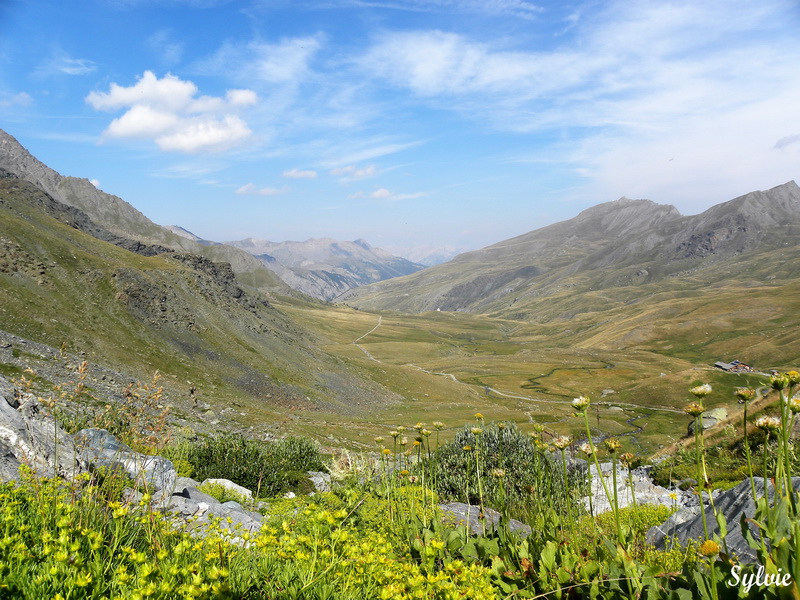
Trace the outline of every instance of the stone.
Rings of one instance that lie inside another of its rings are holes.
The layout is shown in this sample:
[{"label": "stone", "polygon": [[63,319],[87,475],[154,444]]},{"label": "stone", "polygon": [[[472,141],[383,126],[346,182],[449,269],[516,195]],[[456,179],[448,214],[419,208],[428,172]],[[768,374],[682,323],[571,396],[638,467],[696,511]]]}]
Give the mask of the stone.
[{"label": "stone", "polygon": [[[713,501],[718,512],[722,514],[726,520],[728,533],[725,539],[730,554],[736,557],[743,563],[752,563],[757,561],[756,552],[749,545],[745,539],[741,526],[742,517],[750,519],[755,517],[755,503],[753,499],[749,477],[730,490],[721,492]],[[646,541],[660,549],[664,548],[670,539],[675,539],[683,546],[691,539],[702,541],[704,537],[701,510],[699,506],[680,510],[660,525],[650,529],[646,536]],[[719,534],[719,529],[711,505],[705,503],[704,508],[709,535]],[[764,478],[754,478],[757,497],[764,495]],[[774,486],[768,479],[767,486],[767,495],[771,502],[774,497]],[[795,491],[800,491],[800,477],[794,477],[793,484]],[[757,527],[750,522],[749,526],[755,538],[758,539]]]},{"label": "stone", "polygon": [[75,447],[84,461],[89,465],[90,470],[97,470],[104,467],[125,472],[138,484],[144,486],[147,491],[151,493],[165,490],[171,493],[175,488],[175,482],[177,474],[171,461],[163,457],[146,455],[134,451],[126,445],[118,441],[115,436],[103,429],[90,428],[79,431],[74,437]]},{"label": "stone", "polygon": [[[707,430],[728,418],[728,412],[726,408],[722,407],[718,407],[703,412],[701,415],[701,422],[704,430]],[[688,426],[688,435],[694,435],[694,429],[695,421],[691,420]]]},{"label": "stone", "polygon": [[[483,534],[484,530],[489,531],[497,527],[501,519],[501,514],[496,510],[489,508],[483,508],[483,518],[481,518],[481,507],[458,502],[438,505],[447,523],[454,525],[467,524],[472,534]],[[515,519],[510,519],[508,524],[511,531],[518,533],[523,537],[530,535],[531,527]]]},{"label": "stone", "polygon": [[[634,499],[637,504],[650,504],[674,507],[683,505],[685,492],[677,491],[671,491],[655,484],[650,480],[648,468],[640,468],[629,470],[617,464],[617,500],[619,508],[624,508],[633,504]],[[591,474],[592,510],[595,515],[612,510],[614,492],[612,462],[600,463],[600,476],[594,463],[588,466]],[[588,511],[590,507],[589,497],[585,496],[582,502]],[[604,481],[611,498],[607,498],[603,482]],[[631,490],[631,482],[633,489],[633,494]]]},{"label": "stone", "polygon": [[237,484],[230,480],[221,478],[211,478],[203,481],[201,485],[212,484],[221,486],[228,490],[248,499],[253,499],[253,492],[246,488]]},{"label": "stone", "polygon": [[[24,463],[40,476],[47,477],[60,476],[70,479],[82,471],[86,466],[74,450],[71,437],[58,426],[52,417],[46,414],[38,400],[30,394],[24,394],[16,410],[7,400],[0,400],[0,456],[4,456],[2,469],[3,477],[15,480],[19,480],[18,467]],[[8,386],[4,386],[4,394],[8,394]]]},{"label": "stone", "polygon": [[331,476],[327,473],[315,471],[308,471],[307,474],[314,487],[317,492],[331,492]]}]

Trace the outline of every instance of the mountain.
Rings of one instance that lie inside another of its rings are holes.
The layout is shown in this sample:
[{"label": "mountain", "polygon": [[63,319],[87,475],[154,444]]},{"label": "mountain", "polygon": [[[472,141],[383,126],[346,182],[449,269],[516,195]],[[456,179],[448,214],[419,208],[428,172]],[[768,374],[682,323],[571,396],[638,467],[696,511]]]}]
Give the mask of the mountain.
[{"label": "mountain", "polygon": [[423,269],[423,265],[414,263],[369,245],[365,240],[339,241],[327,238],[307,240],[303,242],[288,241],[278,243],[248,238],[243,240],[226,242],[226,244],[246,251],[255,256],[291,287],[310,296],[327,301],[355,287],[413,273]]},{"label": "mountain", "polygon": [[208,243],[194,236],[172,231],[153,222],[123,199],[99,190],[87,179],[63,176],[45,165],[31,154],[14,138],[5,131],[0,130],[0,168],[30,182],[60,203],[80,209],[95,223],[113,234],[137,240],[145,244],[159,245],[175,250],[200,254],[213,261],[230,263],[240,282],[263,292],[291,295],[293,291],[259,261],[246,252],[225,245]]},{"label": "mountain", "polygon": [[682,216],[676,208],[646,200],[620,199],[587,209],[575,217],[478,250],[461,254],[451,261],[399,279],[382,282],[348,292],[337,299],[358,308],[420,312],[433,310],[469,312],[543,321],[574,313],[579,295],[613,290],[627,301],[637,299],[660,282],[702,280],[709,284],[734,274],[763,279],[770,271],[748,273],[748,261],[773,253],[780,266],[794,260],[800,238],[800,189],[793,181],[766,191],[753,192],[713,207],[698,215]]},{"label": "mountain", "polygon": [[[125,378],[147,380],[156,369],[170,376],[164,383],[178,407],[182,399],[202,397],[217,408],[235,403],[235,418],[244,424],[263,423],[293,407],[343,414],[396,401],[396,395],[370,379],[369,373],[321,349],[328,341],[275,306],[272,298],[243,283],[230,264],[188,251],[128,205],[61,176],[23,155],[24,161],[11,160],[1,151],[2,163],[24,173],[36,182],[0,166],[0,348],[13,347],[14,356],[29,355],[49,369],[55,367],[31,351],[37,343],[81,353],[89,363],[120,370]],[[138,240],[135,234],[152,225],[152,235]],[[77,205],[85,206],[103,217],[101,222]],[[122,223],[129,223],[137,230],[129,235]],[[97,208],[96,201],[110,202],[111,207]],[[187,239],[188,247],[207,248]],[[259,265],[268,274],[260,279],[261,283],[274,276]],[[288,297],[281,297],[283,302],[302,302]]]}]

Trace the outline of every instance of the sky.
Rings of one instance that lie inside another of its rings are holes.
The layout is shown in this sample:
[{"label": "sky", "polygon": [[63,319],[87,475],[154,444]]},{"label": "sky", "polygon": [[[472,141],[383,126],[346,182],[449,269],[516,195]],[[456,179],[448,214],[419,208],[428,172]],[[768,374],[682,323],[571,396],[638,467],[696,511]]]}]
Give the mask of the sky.
[{"label": "sky", "polygon": [[359,239],[415,260],[433,249],[472,250],[575,216],[585,208],[622,197],[651,199],[691,215],[743,194],[800,179],[800,8],[799,0],[608,1],[447,0],[0,0],[0,126],[43,162],[64,175],[87,178],[104,191],[122,197],[158,224],[181,226],[206,239],[228,241],[252,237],[277,241],[314,238]]}]

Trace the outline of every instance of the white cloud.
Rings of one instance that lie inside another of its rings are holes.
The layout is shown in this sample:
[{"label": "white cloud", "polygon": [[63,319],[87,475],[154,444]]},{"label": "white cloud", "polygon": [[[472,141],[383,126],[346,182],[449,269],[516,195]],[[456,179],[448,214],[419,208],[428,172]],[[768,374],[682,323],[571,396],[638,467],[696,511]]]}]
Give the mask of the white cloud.
[{"label": "white cloud", "polygon": [[135,85],[127,87],[112,83],[107,93],[93,91],[85,99],[94,109],[111,111],[128,108],[122,116],[113,120],[103,134],[103,138],[134,139],[152,139],[161,150],[188,153],[217,152],[229,149],[240,144],[251,136],[252,132],[236,110],[257,103],[257,95],[252,90],[242,89],[228,90],[225,97],[197,96],[198,88],[193,82],[183,80],[169,73],[160,79],[152,71],[145,71]]},{"label": "white cloud", "polygon": [[330,171],[330,174],[334,176],[341,177],[347,180],[357,180],[372,177],[378,174],[378,168],[374,165],[370,165],[360,168],[354,165],[350,165],[348,166],[335,168]]},{"label": "white cloud", "polygon": [[312,179],[317,177],[317,172],[312,170],[301,170],[294,168],[283,172],[282,176],[288,178],[308,179]]},{"label": "white cloud", "polygon": [[370,198],[377,199],[386,199],[391,197],[394,195],[390,191],[385,188],[380,188],[374,191],[370,194]]},{"label": "white cloud", "polygon": [[514,49],[506,38],[488,41],[444,31],[412,31],[383,33],[358,63],[366,77],[375,77],[409,93],[412,102],[454,112],[502,131],[547,135],[554,139],[539,156],[573,168],[588,178],[581,192],[599,200],[627,195],[692,206],[689,190],[717,190],[713,197],[770,186],[800,175],[794,141],[800,116],[800,41],[787,15],[798,14],[790,1],[776,0],[754,3],[744,0],[661,3],[633,0],[607,3],[572,20],[569,38],[549,50]]},{"label": "white cloud", "polygon": [[33,103],[33,98],[28,94],[24,92],[20,92],[13,95],[0,95],[0,107],[25,106],[31,106]]},{"label": "white cloud", "polygon": [[285,188],[281,189],[269,188],[270,187],[258,188],[254,183],[249,183],[236,190],[236,193],[240,195],[247,195],[270,196],[282,194],[288,190]]},{"label": "white cloud", "polygon": [[385,188],[378,188],[369,194],[369,198],[379,200],[386,200],[397,201],[417,198],[423,196],[423,193],[401,194],[394,193]]},{"label": "white cloud", "polygon": [[90,182],[95,188],[100,189],[100,187],[101,185],[99,180],[97,179],[90,179]]}]

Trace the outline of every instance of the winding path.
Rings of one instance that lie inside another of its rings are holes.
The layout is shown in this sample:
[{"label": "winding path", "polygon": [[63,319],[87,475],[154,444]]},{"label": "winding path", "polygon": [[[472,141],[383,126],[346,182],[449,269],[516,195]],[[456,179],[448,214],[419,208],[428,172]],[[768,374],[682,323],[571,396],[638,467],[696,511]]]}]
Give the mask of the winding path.
[{"label": "winding path", "polygon": [[368,350],[358,343],[360,341],[369,335],[373,333],[381,326],[382,322],[382,316],[379,315],[377,323],[371,330],[357,338],[351,343],[360,349],[369,359],[379,363],[381,362],[372,355]]}]

